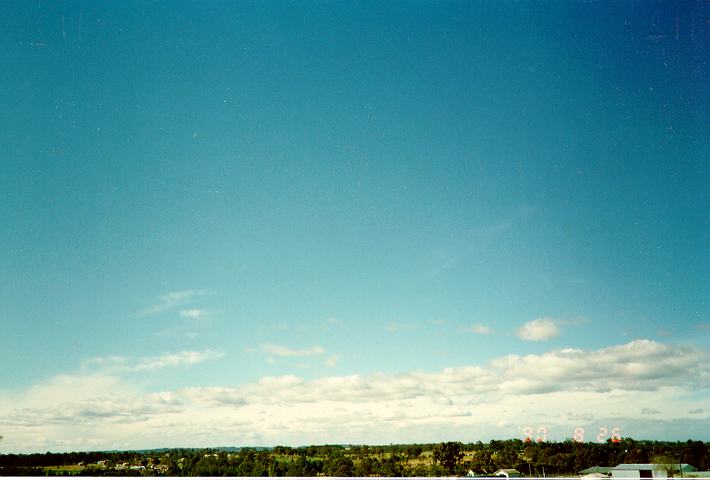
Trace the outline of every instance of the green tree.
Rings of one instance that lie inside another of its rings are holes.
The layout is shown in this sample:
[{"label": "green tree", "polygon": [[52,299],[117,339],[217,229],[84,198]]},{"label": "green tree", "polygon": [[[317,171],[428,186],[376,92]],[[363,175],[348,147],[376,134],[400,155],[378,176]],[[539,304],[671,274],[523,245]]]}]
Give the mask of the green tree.
[{"label": "green tree", "polygon": [[342,477],[353,476],[354,465],[351,459],[346,456],[336,456],[331,458],[326,462],[324,470],[327,476],[331,476]]},{"label": "green tree", "polygon": [[434,447],[433,454],[434,461],[443,467],[447,474],[454,474],[458,463],[462,460],[463,456],[462,444],[459,442],[446,442],[438,444]]},{"label": "green tree", "polygon": [[423,451],[423,449],[421,445],[417,444],[412,444],[414,445],[407,445],[404,450],[408,458],[413,459],[418,458],[419,456]]},{"label": "green tree", "polygon": [[688,440],[684,446],[683,449],[682,457],[685,463],[692,465],[702,471],[710,469],[710,444],[703,443],[702,441],[696,441]]}]

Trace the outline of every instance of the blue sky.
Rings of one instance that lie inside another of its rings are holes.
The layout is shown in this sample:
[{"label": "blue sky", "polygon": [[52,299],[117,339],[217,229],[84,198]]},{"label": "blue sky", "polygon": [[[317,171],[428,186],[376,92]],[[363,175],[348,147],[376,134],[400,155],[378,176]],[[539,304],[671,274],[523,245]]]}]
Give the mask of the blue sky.
[{"label": "blue sky", "polygon": [[545,425],[558,440],[577,428],[619,427],[629,437],[709,440],[709,365],[708,146],[708,9],[692,3],[638,2],[563,3],[501,2],[37,2],[2,7],[0,140],[5,150],[0,166],[0,363],[0,449],[14,451],[183,446],[477,440],[518,437],[523,427]]}]

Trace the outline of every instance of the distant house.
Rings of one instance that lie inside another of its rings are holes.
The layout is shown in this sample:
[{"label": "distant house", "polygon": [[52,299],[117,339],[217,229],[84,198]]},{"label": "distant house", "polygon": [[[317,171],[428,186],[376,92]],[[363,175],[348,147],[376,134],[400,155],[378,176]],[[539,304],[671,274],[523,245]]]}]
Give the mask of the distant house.
[{"label": "distant house", "polygon": [[634,479],[669,479],[669,469],[671,476],[679,470],[684,473],[697,471],[697,469],[691,465],[687,464],[671,465],[673,464],[620,464],[613,468],[611,472],[613,478]]},{"label": "distant house", "polygon": [[498,469],[493,475],[493,476],[497,476],[509,478],[514,478],[521,477],[521,473],[515,469]]}]

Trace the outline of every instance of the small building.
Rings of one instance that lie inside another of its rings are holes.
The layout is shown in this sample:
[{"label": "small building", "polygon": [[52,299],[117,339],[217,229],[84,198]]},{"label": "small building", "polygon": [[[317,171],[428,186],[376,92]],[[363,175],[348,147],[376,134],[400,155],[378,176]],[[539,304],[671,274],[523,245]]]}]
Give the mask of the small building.
[{"label": "small building", "polygon": [[497,476],[509,478],[514,478],[521,477],[521,473],[518,470],[514,469],[500,469],[495,472],[494,472],[493,476]]},{"label": "small building", "polygon": [[[613,478],[634,479],[665,479],[672,478],[674,473],[680,471],[684,473],[697,471],[697,469],[691,465],[687,464],[620,464],[613,468],[611,472]],[[669,470],[671,475],[669,478]]]}]

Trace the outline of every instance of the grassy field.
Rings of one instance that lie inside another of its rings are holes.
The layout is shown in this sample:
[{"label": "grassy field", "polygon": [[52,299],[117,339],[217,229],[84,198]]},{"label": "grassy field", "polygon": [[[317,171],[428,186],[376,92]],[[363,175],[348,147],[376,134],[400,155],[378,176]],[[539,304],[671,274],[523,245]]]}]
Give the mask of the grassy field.
[{"label": "grassy field", "polygon": [[80,473],[84,468],[83,466],[75,465],[60,465],[58,466],[49,466],[43,467],[46,474],[50,474],[57,475],[61,474],[66,475],[76,475]]}]

